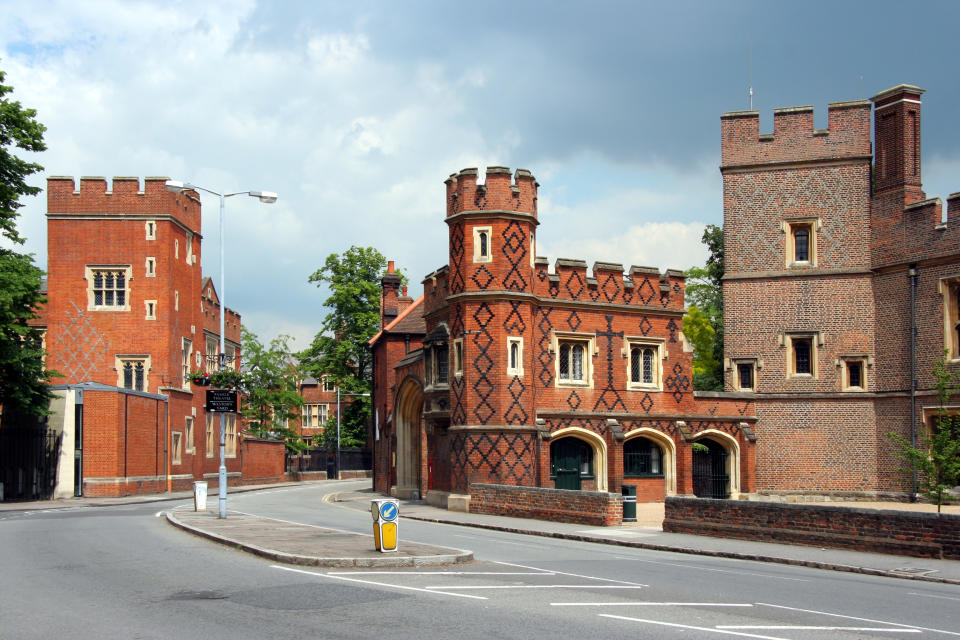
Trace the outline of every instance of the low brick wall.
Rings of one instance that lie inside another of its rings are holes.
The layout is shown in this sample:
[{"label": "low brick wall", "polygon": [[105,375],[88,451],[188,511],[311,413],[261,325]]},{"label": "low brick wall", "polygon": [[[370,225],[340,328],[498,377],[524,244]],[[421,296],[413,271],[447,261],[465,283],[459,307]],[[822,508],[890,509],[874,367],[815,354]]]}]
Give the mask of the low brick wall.
[{"label": "low brick wall", "polygon": [[817,506],[810,504],[794,504],[702,499],[686,497],[666,497],[663,531],[772,542],[801,544],[931,558],[960,559],[960,515],[887,510]]},{"label": "low brick wall", "polygon": [[485,484],[470,484],[470,512],[486,514],[538,519],[598,526],[616,526],[622,523],[622,495],[613,493],[554,489],[524,486]]},{"label": "low brick wall", "polygon": [[227,484],[236,485],[263,484],[281,482],[286,479],[285,462],[285,445],[282,441],[258,439],[246,436],[241,444],[242,466],[241,464],[242,478],[235,482],[231,481]]}]

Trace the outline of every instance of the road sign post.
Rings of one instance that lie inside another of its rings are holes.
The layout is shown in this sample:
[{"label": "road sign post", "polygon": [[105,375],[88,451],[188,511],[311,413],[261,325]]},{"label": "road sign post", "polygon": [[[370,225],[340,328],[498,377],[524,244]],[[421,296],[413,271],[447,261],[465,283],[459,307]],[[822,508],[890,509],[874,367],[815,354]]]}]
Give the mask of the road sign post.
[{"label": "road sign post", "polygon": [[398,525],[399,505],[397,500],[393,499],[371,500],[371,513],[373,518],[374,540],[376,550],[384,553],[397,551],[398,545]]}]

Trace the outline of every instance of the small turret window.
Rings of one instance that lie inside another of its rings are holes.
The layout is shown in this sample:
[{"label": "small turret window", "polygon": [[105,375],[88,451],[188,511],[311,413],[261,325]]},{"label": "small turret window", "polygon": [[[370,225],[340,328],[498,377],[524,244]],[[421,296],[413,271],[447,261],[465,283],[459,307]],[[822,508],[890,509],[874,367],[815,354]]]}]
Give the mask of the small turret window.
[{"label": "small turret window", "polygon": [[490,262],[492,259],[492,227],[476,227],[473,231],[473,242],[474,246],[473,257],[473,262]]}]

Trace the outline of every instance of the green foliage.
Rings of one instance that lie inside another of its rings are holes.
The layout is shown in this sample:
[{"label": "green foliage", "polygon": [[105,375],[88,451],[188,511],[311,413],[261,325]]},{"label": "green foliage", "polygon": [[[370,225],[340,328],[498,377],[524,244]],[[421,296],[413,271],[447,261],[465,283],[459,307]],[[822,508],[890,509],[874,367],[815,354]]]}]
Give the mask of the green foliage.
[{"label": "green foliage", "polygon": [[709,253],[705,267],[692,267],[687,270],[686,295],[688,309],[684,319],[684,334],[694,346],[694,389],[704,391],[723,391],[723,304],[722,281],[724,273],[724,243],[722,227],[707,224],[701,240],[707,246]]},{"label": "green foliage", "polygon": [[[42,271],[34,265],[32,256],[0,248],[0,405],[6,415],[41,416],[47,414],[50,394],[46,384],[52,373],[44,369],[41,331],[29,326],[28,321],[35,317],[37,308],[46,301],[41,294]],[[13,87],[3,85],[5,74],[0,70],[0,235],[17,245],[25,240],[17,233],[16,223],[21,196],[33,196],[40,192],[39,188],[27,185],[26,178],[43,169],[39,164],[24,161],[11,152],[11,146],[35,153],[46,149],[42,139],[45,127],[35,119],[35,110],[22,108],[20,103],[7,98]]]},{"label": "green foliage", "polygon": [[[380,328],[380,279],[386,267],[386,258],[374,248],[353,246],[341,255],[331,254],[327,258],[324,265],[309,277],[309,282],[329,287],[330,295],[324,303],[329,310],[310,347],[299,355],[302,368],[318,379],[325,375],[339,386],[342,394],[370,394],[372,387],[372,355],[367,344]],[[341,416],[341,447],[361,446],[365,443],[371,411],[371,403],[369,397],[349,396],[350,403]],[[329,427],[326,431],[328,443],[331,435]]]},{"label": "green foliage", "polygon": [[940,513],[942,504],[949,499],[948,491],[960,483],[960,416],[948,414],[944,408],[951,396],[960,390],[960,370],[950,371],[946,363],[948,356],[946,352],[943,359],[934,364],[932,372],[935,378],[938,401],[938,411],[931,430],[921,438],[921,447],[916,447],[900,434],[890,432],[887,436],[899,446],[898,457],[907,465],[897,471],[910,474],[917,471],[919,493],[935,502]]},{"label": "green foliage", "polygon": [[284,441],[288,450],[296,453],[307,448],[299,434],[287,426],[289,420],[298,420],[304,401],[299,392],[299,382],[301,375],[295,363],[294,355],[289,348],[290,336],[282,335],[273,339],[268,346],[263,345],[255,334],[242,327],[242,343],[243,365],[241,371],[223,370],[211,374],[212,383],[217,386],[238,389],[241,393],[240,410],[248,425],[248,430],[257,437]]}]

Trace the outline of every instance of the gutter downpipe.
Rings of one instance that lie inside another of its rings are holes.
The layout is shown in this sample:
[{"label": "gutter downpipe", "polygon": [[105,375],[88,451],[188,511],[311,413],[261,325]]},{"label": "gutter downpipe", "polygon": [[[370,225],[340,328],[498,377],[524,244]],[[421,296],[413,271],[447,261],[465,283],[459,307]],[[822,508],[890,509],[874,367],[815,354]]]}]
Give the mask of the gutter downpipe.
[{"label": "gutter downpipe", "polygon": [[[917,370],[916,355],[917,327],[916,322],[916,300],[918,281],[918,273],[916,265],[911,265],[908,270],[908,276],[910,280],[910,363],[911,369],[910,404],[911,426],[911,446],[915,449],[917,445],[917,419],[916,414]],[[911,502],[916,502],[918,498],[918,488],[919,482],[917,470],[914,466],[912,477],[913,485],[913,491],[911,495]]]}]

